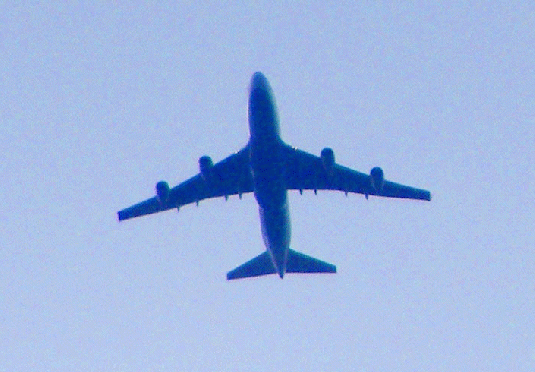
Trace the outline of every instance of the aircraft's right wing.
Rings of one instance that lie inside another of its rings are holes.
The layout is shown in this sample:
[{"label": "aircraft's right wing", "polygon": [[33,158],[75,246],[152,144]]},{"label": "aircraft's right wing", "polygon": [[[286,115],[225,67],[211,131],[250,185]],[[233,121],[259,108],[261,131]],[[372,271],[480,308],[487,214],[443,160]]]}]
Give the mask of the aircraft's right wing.
[{"label": "aircraft's right wing", "polygon": [[[373,168],[371,174],[365,174],[334,163],[334,155],[330,149],[326,149],[331,154],[326,154],[325,159],[288,146],[286,150],[286,175],[285,179],[287,189],[301,190],[332,190],[370,195],[375,195],[384,197],[405,198],[424,200],[431,200],[431,195],[429,191],[399,184],[383,179],[383,171],[379,168]],[[331,156],[332,162],[327,159]]]},{"label": "aircraft's right wing", "polygon": [[[162,197],[156,196],[124,209],[118,212],[119,221],[180,207],[184,205],[210,198],[233,195],[239,195],[253,191],[253,183],[249,165],[249,151],[247,146],[237,153],[233,154],[216,164],[208,167],[206,175],[200,173],[169,190],[167,183],[163,182],[158,183],[157,188],[161,189]],[[211,165],[211,159],[207,159]]]}]

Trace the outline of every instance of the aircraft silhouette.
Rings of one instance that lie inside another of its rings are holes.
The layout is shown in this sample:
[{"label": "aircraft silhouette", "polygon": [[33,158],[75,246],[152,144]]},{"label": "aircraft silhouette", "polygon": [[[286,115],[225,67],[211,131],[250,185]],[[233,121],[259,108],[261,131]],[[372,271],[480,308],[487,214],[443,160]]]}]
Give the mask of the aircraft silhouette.
[{"label": "aircraft silhouette", "polygon": [[214,165],[209,155],[200,157],[198,174],[172,188],[164,180],[156,183],[156,196],[118,212],[119,221],[173,209],[192,203],[197,203],[203,199],[236,195],[253,192],[259,206],[262,235],[266,248],[265,252],[226,274],[229,280],[277,273],[282,279],[285,273],[336,273],[336,266],[290,249],[290,223],[287,190],[315,190],[334,190],[346,193],[356,193],[386,197],[431,200],[431,195],[429,191],[406,186],[385,180],[382,169],[374,166],[369,175],[336,164],[333,149],[324,148],[319,157],[289,146],[280,137],[279,122],[271,87],[263,74],[257,71],[251,79],[249,101],[249,124],[250,138],[247,146]]}]

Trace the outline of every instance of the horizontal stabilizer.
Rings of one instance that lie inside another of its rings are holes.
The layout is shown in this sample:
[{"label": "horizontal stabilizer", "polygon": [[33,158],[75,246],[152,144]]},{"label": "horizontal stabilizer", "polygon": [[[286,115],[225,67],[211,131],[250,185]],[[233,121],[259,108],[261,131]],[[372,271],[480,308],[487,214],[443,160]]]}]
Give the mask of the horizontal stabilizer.
[{"label": "horizontal stabilizer", "polygon": [[233,270],[227,273],[227,280],[240,279],[240,278],[253,277],[264,275],[273,274],[276,272],[273,264],[269,255],[267,251],[263,253],[247,262]]},{"label": "horizontal stabilizer", "polygon": [[336,273],[336,266],[334,265],[309,256],[295,251],[290,249],[288,253],[288,259],[286,269],[286,273]]}]

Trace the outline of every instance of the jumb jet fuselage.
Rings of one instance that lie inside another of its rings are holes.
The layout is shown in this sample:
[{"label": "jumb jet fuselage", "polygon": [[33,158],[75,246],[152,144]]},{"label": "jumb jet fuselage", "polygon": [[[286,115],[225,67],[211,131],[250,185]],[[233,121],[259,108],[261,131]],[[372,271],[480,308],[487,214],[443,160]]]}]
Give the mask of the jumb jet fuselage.
[{"label": "jumb jet fuselage", "polygon": [[385,180],[382,169],[375,166],[368,175],[337,164],[332,149],[324,148],[319,157],[287,145],[280,137],[279,124],[275,103],[270,85],[262,73],[256,71],[251,80],[249,98],[249,123],[250,137],[246,146],[236,153],[229,156],[216,164],[207,156],[199,157],[200,173],[170,189],[166,181],[157,182],[155,196],[118,212],[119,221],[176,208],[210,198],[233,195],[253,192],[259,206],[261,229],[266,251],[228,273],[228,280],[272,274],[278,274],[282,279],[286,273],[336,273],[336,266],[290,249],[290,223],[287,190],[314,190],[329,190],[360,194],[386,197],[431,200],[431,192]]}]

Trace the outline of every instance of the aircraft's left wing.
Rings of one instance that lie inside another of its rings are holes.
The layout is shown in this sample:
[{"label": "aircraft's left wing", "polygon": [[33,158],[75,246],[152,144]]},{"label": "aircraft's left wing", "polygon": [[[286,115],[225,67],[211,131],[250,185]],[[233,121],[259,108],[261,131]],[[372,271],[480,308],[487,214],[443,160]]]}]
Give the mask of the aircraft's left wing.
[{"label": "aircraft's left wing", "polygon": [[176,208],[195,202],[198,202],[204,199],[232,195],[239,195],[253,191],[253,183],[249,165],[249,151],[247,145],[245,148],[212,166],[210,158],[206,158],[209,163],[204,174],[200,173],[171,189],[170,190],[165,182],[160,183],[156,187],[161,189],[161,196],[156,196],[129,207],[118,212],[119,221]]},{"label": "aircraft's left wing", "polygon": [[288,145],[285,149],[286,172],[285,179],[287,189],[301,190],[332,190],[370,195],[375,195],[384,197],[405,198],[424,200],[431,200],[431,195],[429,191],[403,185],[383,179],[383,172],[379,167],[372,169],[371,174],[365,174],[340,165],[334,162],[334,155],[331,149],[323,149],[321,157],[316,156],[294,148]]}]

